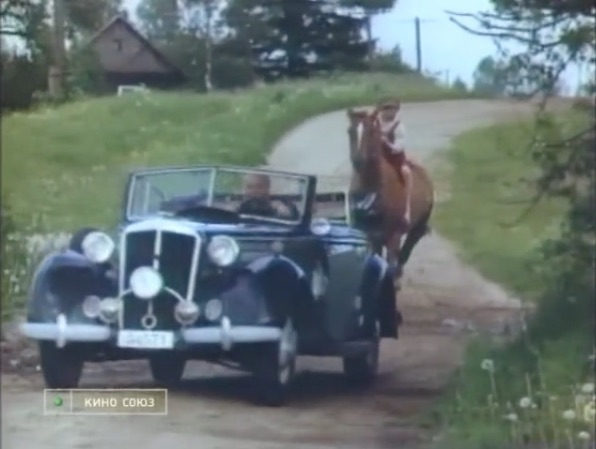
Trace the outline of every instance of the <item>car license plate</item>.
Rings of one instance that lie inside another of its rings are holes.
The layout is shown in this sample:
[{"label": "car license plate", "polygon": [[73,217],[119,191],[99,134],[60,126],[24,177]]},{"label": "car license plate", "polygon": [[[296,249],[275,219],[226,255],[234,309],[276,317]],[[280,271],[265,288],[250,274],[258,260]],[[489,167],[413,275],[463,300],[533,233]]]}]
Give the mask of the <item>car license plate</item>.
[{"label": "car license plate", "polygon": [[118,346],[125,348],[148,349],[173,349],[174,345],[174,333],[166,331],[155,331],[133,330],[121,330],[118,334]]}]

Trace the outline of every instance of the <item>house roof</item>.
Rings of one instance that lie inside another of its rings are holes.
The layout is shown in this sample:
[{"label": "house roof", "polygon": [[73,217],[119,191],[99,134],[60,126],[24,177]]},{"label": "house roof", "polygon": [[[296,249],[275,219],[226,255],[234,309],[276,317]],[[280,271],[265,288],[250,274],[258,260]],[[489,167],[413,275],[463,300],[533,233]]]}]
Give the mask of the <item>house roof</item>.
[{"label": "house roof", "polygon": [[88,44],[91,45],[107,31],[115,25],[120,24],[126,28],[130,33],[140,40],[147,50],[150,51],[155,58],[172,71],[184,77],[182,70],[175,65],[144,36],[127,20],[121,16],[115,16],[111,20],[92,36]]}]

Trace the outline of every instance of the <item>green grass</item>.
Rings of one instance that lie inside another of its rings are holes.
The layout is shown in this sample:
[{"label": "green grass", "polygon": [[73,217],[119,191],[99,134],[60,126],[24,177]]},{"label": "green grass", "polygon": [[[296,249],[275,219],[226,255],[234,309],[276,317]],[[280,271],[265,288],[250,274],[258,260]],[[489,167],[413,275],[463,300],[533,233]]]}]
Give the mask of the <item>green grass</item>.
[{"label": "green grass", "polygon": [[461,250],[462,258],[479,269],[487,277],[528,298],[539,294],[539,273],[535,268],[535,251],[545,238],[555,236],[558,232],[561,218],[566,210],[563,201],[548,199],[541,200],[535,207],[529,208],[535,193],[534,181],[539,173],[530,158],[528,147],[533,131],[532,123],[516,122],[497,125],[464,133],[455,139],[452,149],[447,154],[445,163],[437,172],[438,184],[445,184],[447,191],[447,200],[439,204],[433,221],[441,234],[456,243]]},{"label": "green grass", "polygon": [[146,97],[134,95],[86,100],[50,109],[42,109],[32,113],[15,114],[3,120],[2,145],[3,156],[2,173],[2,191],[9,195],[16,222],[21,226],[33,226],[44,231],[72,230],[82,226],[104,226],[116,223],[121,204],[121,194],[126,173],[132,168],[144,166],[202,163],[224,163],[244,165],[261,164],[274,143],[284,132],[311,116],[333,110],[377,101],[380,96],[396,93],[405,101],[419,101],[453,98],[462,94],[439,86],[426,79],[409,75],[404,76],[367,74],[338,76],[305,82],[291,82],[232,93],[214,93],[207,96],[190,93],[153,93]]},{"label": "green grass", "polygon": [[[556,337],[545,334],[539,344],[528,340],[528,334],[511,344],[498,347],[492,341],[476,340],[468,349],[464,363],[454,381],[453,388],[446,396],[435,412],[439,417],[443,438],[438,446],[442,449],[505,449],[526,447],[555,448],[590,447],[580,437],[580,432],[589,432],[594,439],[593,422],[585,416],[585,408],[594,403],[593,395],[581,394],[581,384],[594,382],[594,364],[589,359],[593,339],[578,322],[577,330]],[[462,258],[474,265],[487,277],[522,296],[552,309],[551,304],[567,301],[566,297],[554,297],[547,290],[548,282],[538,250],[545,239],[557,236],[561,221],[566,211],[566,203],[560,200],[543,200],[519,221],[536,189],[531,182],[539,174],[528,153],[528,144],[534,130],[532,122],[502,124],[472,131],[459,136],[435,174],[446,200],[438,206],[434,221],[439,231],[459,247]],[[560,129],[578,126],[577,116],[572,114],[558,117]],[[538,407],[525,409],[520,406],[523,397],[531,399]],[[480,368],[485,360],[490,360],[496,369],[491,373]],[[563,419],[563,412],[574,410],[578,418],[570,421]],[[504,417],[516,413],[518,421],[514,426]],[[524,446],[524,438],[537,445]],[[546,320],[558,319],[547,314],[542,316]],[[567,319],[563,313],[559,319]]]}]

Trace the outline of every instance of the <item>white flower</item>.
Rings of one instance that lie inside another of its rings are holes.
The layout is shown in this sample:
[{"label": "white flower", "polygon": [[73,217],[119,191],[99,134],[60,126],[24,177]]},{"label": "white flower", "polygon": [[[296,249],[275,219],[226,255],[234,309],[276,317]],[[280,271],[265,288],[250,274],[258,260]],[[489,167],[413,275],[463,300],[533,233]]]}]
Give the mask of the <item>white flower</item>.
[{"label": "white flower", "polygon": [[522,397],[519,402],[519,406],[524,409],[529,408],[533,405],[533,401],[528,397]]},{"label": "white flower", "polygon": [[486,371],[493,372],[494,370],[494,364],[493,360],[489,359],[484,359],[481,363],[481,369]]},{"label": "white flower", "polygon": [[583,440],[585,441],[590,440],[591,436],[589,432],[585,431],[580,431],[577,436],[578,439]]},{"label": "white flower", "polygon": [[583,412],[583,416],[585,421],[591,423],[596,419],[596,402],[592,401],[585,405]]},{"label": "white flower", "polygon": [[565,410],[562,414],[563,419],[570,421],[575,420],[576,416],[576,414],[574,410],[568,409],[569,410]]},{"label": "white flower", "polygon": [[585,394],[593,394],[595,390],[595,388],[594,383],[589,382],[591,383],[586,383],[582,385],[581,390],[582,393]]},{"label": "white flower", "polygon": [[518,415],[515,413],[510,413],[504,417],[505,419],[511,422],[517,422],[518,420]]}]

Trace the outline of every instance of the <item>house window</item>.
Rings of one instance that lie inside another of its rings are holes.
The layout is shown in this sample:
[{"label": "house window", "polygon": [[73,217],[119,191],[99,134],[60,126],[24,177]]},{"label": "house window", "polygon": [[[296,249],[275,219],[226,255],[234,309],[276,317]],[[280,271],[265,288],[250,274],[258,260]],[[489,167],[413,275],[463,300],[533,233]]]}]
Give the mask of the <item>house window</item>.
[{"label": "house window", "polygon": [[122,51],[123,44],[122,39],[115,39],[113,40],[117,51]]}]

